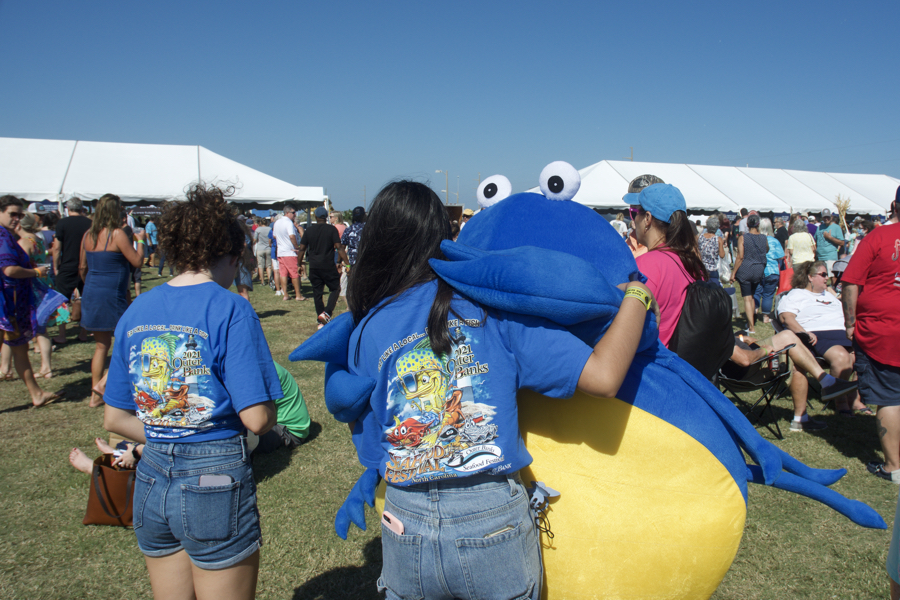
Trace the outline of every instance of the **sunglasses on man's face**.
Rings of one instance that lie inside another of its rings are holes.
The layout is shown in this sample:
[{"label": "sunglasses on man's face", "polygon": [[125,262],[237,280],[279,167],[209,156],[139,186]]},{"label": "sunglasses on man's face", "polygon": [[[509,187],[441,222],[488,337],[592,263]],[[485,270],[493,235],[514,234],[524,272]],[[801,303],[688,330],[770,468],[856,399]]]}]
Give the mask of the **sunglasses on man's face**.
[{"label": "sunglasses on man's face", "polygon": [[7,212],[7,214],[14,218],[16,218],[20,219],[24,217],[25,213],[23,212]]}]

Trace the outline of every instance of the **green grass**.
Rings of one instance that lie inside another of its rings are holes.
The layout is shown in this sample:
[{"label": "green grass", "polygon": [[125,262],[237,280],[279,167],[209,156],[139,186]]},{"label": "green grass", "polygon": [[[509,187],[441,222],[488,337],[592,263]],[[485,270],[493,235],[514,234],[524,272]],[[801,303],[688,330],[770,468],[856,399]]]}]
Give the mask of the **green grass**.
[{"label": "green grass", "polygon": [[[130,530],[81,525],[88,494],[88,477],[71,469],[66,458],[73,445],[96,457],[91,439],[105,435],[101,411],[88,408],[92,343],[76,343],[74,330],[69,333],[69,343],[53,355],[54,378],[45,384],[46,389],[68,389],[68,399],[38,410],[29,409],[27,393],[19,380],[0,384],[0,598],[148,598],[152,595],[142,558]],[[369,532],[352,529],[347,542],[333,534],[333,516],[361,471],[345,425],[335,422],[325,409],[322,389],[323,367],[317,363],[289,363],[286,355],[317,329],[310,290],[305,284],[306,302],[283,301],[264,286],[250,293],[275,359],[289,369],[300,385],[314,422],[313,439],[290,453],[280,452],[254,459],[264,540],[258,591],[259,598],[334,599],[378,598],[374,587],[381,565],[380,538],[374,511],[368,511]],[[820,504],[789,493],[751,485],[745,533],[734,564],[713,598],[719,599],[834,598],[865,599],[887,597],[887,579],[883,566],[889,542],[888,532],[863,529]],[[880,457],[873,417],[841,418],[817,402],[810,412],[830,425],[822,434],[791,434],[786,431],[791,410],[789,397],[774,402],[786,438],[777,445],[813,467],[847,468],[850,473],[833,488],[849,497],[869,503],[891,524],[897,499],[897,488],[866,473],[865,462]],[[145,269],[145,289],[161,282],[153,270]],[[650,469],[665,468],[664,457],[648,457]],[[760,324],[757,329],[760,337],[770,328]],[[775,440],[767,430],[758,429],[764,437]]]}]

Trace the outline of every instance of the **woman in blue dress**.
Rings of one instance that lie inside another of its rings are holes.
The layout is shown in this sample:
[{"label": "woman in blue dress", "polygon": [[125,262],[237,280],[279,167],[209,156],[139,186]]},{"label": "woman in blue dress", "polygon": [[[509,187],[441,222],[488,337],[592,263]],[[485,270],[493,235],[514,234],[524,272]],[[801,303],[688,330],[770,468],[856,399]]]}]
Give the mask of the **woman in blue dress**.
[{"label": "woman in blue dress", "polygon": [[[82,241],[79,271],[85,283],[82,299],[82,327],[93,333],[96,345],[91,364],[92,387],[96,388],[101,381],[112,339],[112,333],[130,303],[129,286],[131,279],[131,266],[138,268],[142,266],[145,244],[144,233],[135,235],[139,250],[135,250],[129,237],[123,229],[123,208],[118,195],[106,194],[99,199],[91,228],[85,234]],[[89,406],[97,407],[103,404],[102,395],[93,389]]]}]

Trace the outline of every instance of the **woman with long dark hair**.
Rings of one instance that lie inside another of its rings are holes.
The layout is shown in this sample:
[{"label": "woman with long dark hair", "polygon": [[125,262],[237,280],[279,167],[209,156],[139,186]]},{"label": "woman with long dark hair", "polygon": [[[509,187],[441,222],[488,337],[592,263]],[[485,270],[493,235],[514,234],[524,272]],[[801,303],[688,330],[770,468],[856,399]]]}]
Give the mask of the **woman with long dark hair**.
[{"label": "woman with long dark hair", "polygon": [[143,232],[135,235],[139,250],[135,250],[130,239],[123,229],[124,213],[120,198],[112,194],[106,194],[99,199],[91,227],[85,234],[82,240],[79,272],[85,283],[82,299],[82,315],[81,326],[94,334],[95,348],[91,363],[92,385],[92,395],[89,407],[97,407],[103,404],[102,395],[96,389],[102,378],[114,331],[119,319],[129,306],[129,285],[131,281],[131,267],[140,268],[143,262],[145,241]]},{"label": "woman with long dark hair", "polygon": [[134,491],[134,532],[147,566],[155,599],[185,598],[248,599],[255,597],[261,537],[255,486],[246,435],[248,429],[261,437],[277,423],[273,401],[282,397],[281,385],[258,318],[250,304],[229,291],[244,247],[246,234],[221,190],[197,185],[188,190],[186,202],[168,202],[159,221],[158,241],[179,275],[138,297],[119,321],[105,395],[105,428],[141,444]]},{"label": "woman with long dark hair", "polygon": [[570,397],[577,388],[593,395],[614,397],[634,356],[652,295],[643,283],[629,283],[619,312],[605,335],[593,350],[563,328],[545,320],[485,309],[455,292],[430,269],[430,259],[443,260],[440,243],[451,238],[451,225],[444,206],[432,190],[419,182],[400,181],[388,185],[376,196],[362,232],[358,258],[349,276],[348,301],[355,323],[349,349],[351,370],[379,381],[370,399],[372,411],[364,424],[357,423],[354,432],[388,484],[384,514],[391,526],[382,525],[383,569],[378,585],[389,597],[465,598],[479,596],[538,599],[542,588],[539,538],[519,470],[532,462],[518,431],[516,391],[523,386],[552,397]]},{"label": "woman with long dark hair", "polygon": [[669,184],[654,184],[643,189],[637,197],[639,204],[631,208],[636,239],[648,248],[648,252],[636,258],[638,268],[647,278],[647,284],[659,304],[660,313],[659,334],[662,343],[668,346],[677,326],[685,300],[688,285],[697,280],[709,281],[709,275],[700,255],[697,237],[686,213],[686,201],[678,188]]}]

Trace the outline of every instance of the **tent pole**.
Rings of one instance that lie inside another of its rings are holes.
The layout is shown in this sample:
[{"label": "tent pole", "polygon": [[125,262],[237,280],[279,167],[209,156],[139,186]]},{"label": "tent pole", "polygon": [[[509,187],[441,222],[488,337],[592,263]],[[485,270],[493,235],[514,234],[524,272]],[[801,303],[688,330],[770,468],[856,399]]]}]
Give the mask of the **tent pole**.
[{"label": "tent pole", "polygon": [[201,177],[202,177],[201,173],[200,160],[200,147],[198,144],[197,149],[197,158],[198,180],[198,184],[202,181]]},{"label": "tent pole", "polygon": [[63,207],[62,205],[63,191],[65,184],[74,156],[78,144],[78,140],[76,140],[67,166],[65,174],[57,194],[57,202],[59,214],[63,216]]}]

